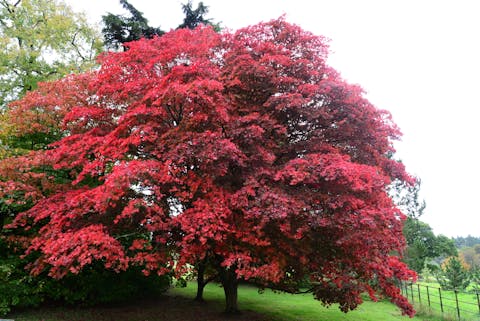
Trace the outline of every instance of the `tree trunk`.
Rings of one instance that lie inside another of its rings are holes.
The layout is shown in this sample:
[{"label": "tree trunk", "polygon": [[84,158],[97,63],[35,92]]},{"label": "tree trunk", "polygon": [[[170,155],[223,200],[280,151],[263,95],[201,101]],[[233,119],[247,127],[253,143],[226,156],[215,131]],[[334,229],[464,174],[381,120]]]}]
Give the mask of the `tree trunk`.
[{"label": "tree trunk", "polygon": [[227,269],[222,269],[220,273],[221,282],[223,286],[225,295],[226,303],[225,314],[238,314],[239,312],[237,303],[238,295],[238,280],[235,272],[235,268],[233,266]]},{"label": "tree trunk", "polygon": [[196,294],[195,301],[202,302],[204,301],[203,296],[204,289],[206,284],[204,277],[206,266],[205,264],[199,264],[197,271],[197,292]]}]

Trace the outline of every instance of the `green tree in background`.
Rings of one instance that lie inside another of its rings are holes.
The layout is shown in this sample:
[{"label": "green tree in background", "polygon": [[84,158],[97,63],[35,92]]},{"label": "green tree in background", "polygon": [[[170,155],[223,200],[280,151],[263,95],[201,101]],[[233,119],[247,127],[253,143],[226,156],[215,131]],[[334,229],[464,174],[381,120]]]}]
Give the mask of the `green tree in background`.
[{"label": "green tree in background", "polygon": [[99,35],[94,28],[88,25],[85,17],[81,14],[76,13],[62,1],[58,0],[0,0],[0,109],[4,109],[8,103],[22,96],[28,91],[36,88],[37,82],[60,78],[67,74],[84,70],[94,64],[96,56],[102,46]]},{"label": "green tree in background", "polygon": [[470,277],[466,267],[458,258],[453,256],[446,260],[442,266],[442,268],[437,274],[437,279],[442,288],[448,290],[465,290],[470,282]]},{"label": "green tree in background", "polygon": [[471,247],[475,246],[476,245],[480,245],[480,237],[477,237],[469,235],[465,237],[459,236],[458,236],[454,238],[455,243],[458,248]]},{"label": "green tree in background", "polygon": [[478,266],[472,266],[470,272],[470,280],[473,286],[473,289],[476,291],[480,291],[480,267]]},{"label": "green tree in background", "polygon": [[202,24],[208,25],[212,25],[217,32],[220,29],[219,24],[212,23],[212,19],[206,19],[205,17],[208,13],[209,7],[204,5],[203,2],[199,2],[199,3],[196,9],[193,9],[193,5],[191,0],[189,0],[186,4],[182,4],[182,9],[185,15],[184,20],[176,29],[186,28],[193,29]]},{"label": "green tree in background", "polygon": [[408,217],[404,224],[404,233],[407,243],[407,248],[404,256],[404,260],[410,268],[420,273],[429,261],[439,257],[456,256],[457,252],[453,240],[443,235],[436,236],[433,232],[431,227],[426,223],[414,218]]},{"label": "green tree in background", "polygon": [[102,30],[104,37],[105,45],[111,49],[121,49],[119,48],[127,49],[122,45],[124,43],[144,38],[152,38],[156,35],[160,36],[165,32],[161,30],[162,29],[149,26],[148,21],[143,15],[143,13],[138,10],[126,0],[120,0],[120,4],[129,12],[129,16],[121,15],[116,15],[109,13],[102,17],[104,26]]}]

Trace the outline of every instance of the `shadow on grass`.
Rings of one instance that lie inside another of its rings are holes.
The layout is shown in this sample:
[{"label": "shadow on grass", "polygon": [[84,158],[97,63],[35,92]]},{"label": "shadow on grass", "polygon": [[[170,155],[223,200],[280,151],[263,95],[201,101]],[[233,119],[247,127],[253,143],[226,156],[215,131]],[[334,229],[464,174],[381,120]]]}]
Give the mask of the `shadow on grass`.
[{"label": "shadow on grass", "polygon": [[120,304],[113,304],[86,308],[66,307],[44,307],[37,309],[30,309],[16,312],[9,315],[7,317],[16,321],[178,321],[221,321],[225,320],[246,321],[271,321],[273,320],[253,311],[242,311],[242,314],[232,316],[223,314],[223,301],[211,300],[203,303],[197,302],[190,298],[174,294],[165,295],[157,299],[152,299]]}]

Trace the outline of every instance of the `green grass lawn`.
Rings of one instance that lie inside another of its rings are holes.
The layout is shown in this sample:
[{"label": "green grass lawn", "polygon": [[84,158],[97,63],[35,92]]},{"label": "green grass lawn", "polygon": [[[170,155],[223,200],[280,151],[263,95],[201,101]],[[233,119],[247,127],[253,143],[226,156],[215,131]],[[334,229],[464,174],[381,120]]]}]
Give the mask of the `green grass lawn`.
[{"label": "green grass lawn", "polygon": [[310,295],[293,295],[281,293],[275,293],[269,290],[259,295],[257,288],[249,286],[241,286],[239,290],[239,307],[243,312],[240,316],[230,317],[222,315],[224,304],[223,288],[215,284],[208,285],[205,290],[206,304],[199,304],[192,301],[196,290],[195,284],[190,284],[185,288],[173,288],[163,298],[132,303],[91,308],[79,308],[51,307],[17,312],[7,317],[19,321],[173,321],[177,320],[190,321],[217,321],[224,320],[247,321],[385,321],[441,321],[439,318],[417,316],[412,319],[401,315],[400,310],[388,301],[376,302],[367,301],[356,310],[346,314],[340,311],[335,305],[328,308],[324,307]]},{"label": "green grass lawn", "polygon": [[[241,286],[239,293],[239,308],[242,310],[255,311],[267,316],[276,321],[329,321],[333,320],[358,321],[392,321],[401,320],[405,321],[410,320],[418,321],[435,320],[441,320],[433,318],[426,319],[418,316],[412,319],[406,316],[402,316],[400,310],[389,301],[373,302],[368,300],[358,307],[357,309],[346,314],[340,311],[336,305],[327,308],[321,305],[318,301],[314,300],[311,294],[299,294],[295,295],[282,293],[277,293],[267,290],[260,295],[255,287],[245,286]],[[215,304],[223,306],[223,290],[219,285],[212,284],[207,286],[206,291],[204,296],[207,302],[215,302]],[[196,289],[195,284],[189,284],[188,288],[176,288],[171,290],[170,294],[193,297]]]}]

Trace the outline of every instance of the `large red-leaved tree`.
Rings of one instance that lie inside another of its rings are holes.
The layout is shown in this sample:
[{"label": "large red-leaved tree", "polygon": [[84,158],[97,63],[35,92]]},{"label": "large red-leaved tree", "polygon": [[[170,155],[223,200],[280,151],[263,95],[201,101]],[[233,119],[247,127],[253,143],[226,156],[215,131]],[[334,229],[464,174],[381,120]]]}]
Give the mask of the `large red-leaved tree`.
[{"label": "large red-leaved tree", "polygon": [[[208,27],[170,32],[159,38],[130,43],[128,52],[104,54],[98,71],[78,77],[79,85],[66,81],[56,82],[63,90],[38,93],[44,109],[57,111],[63,119],[63,138],[37,153],[31,165],[23,158],[19,177],[36,168],[41,160],[54,171],[68,173],[69,180],[45,194],[41,184],[25,186],[12,181],[1,183],[21,196],[24,189],[37,197],[34,207],[17,216],[11,227],[39,229],[29,241],[27,252],[38,258],[30,265],[33,273],[47,272],[57,279],[69,273],[76,273],[93,262],[101,262],[109,269],[122,270],[131,265],[143,266],[146,272],[167,273],[173,269],[180,273],[192,265],[203,272],[206,267],[217,272],[225,292],[228,313],[237,311],[237,284],[242,279],[294,293],[306,281],[316,298],[325,304],[338,303],[344,312],[354,308],[361,302],[361,292],[388,297],[407,314],[412,315],[413,310],[396,285],[398,281],[416,277],[399,259],[405,245],[402,230],[403,215],[389,197],[388,188],[393,181],[412,181],[401,164],[393,159],[392,141],[401,135],[387,112],[377,109],[364,97],[361,88],[346,83],[326,62],[328,51],[326,40],[280,19],[219,35]],[[32,106],[32,95],[16,104],[17,108]]]}]

